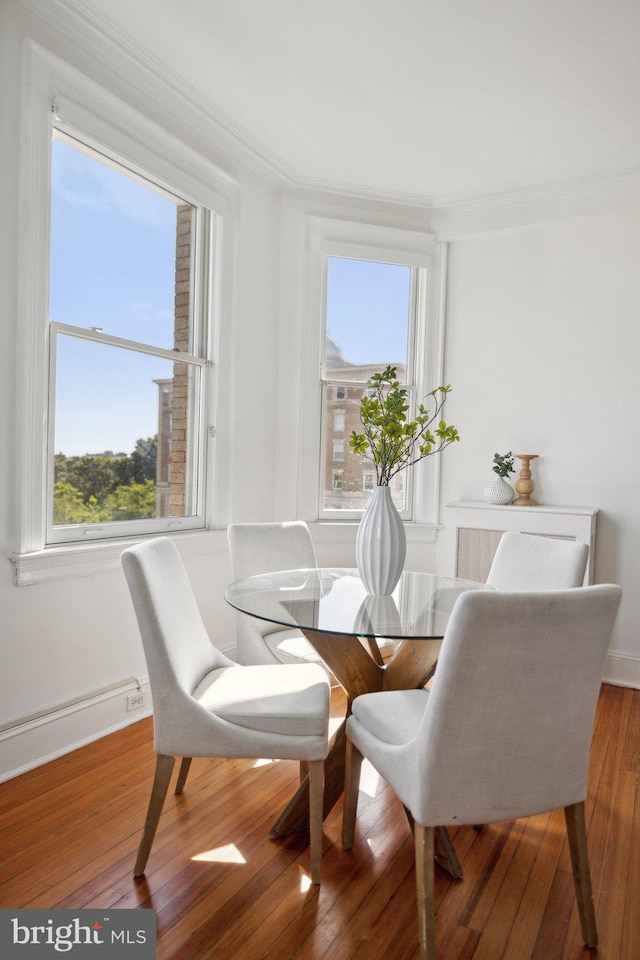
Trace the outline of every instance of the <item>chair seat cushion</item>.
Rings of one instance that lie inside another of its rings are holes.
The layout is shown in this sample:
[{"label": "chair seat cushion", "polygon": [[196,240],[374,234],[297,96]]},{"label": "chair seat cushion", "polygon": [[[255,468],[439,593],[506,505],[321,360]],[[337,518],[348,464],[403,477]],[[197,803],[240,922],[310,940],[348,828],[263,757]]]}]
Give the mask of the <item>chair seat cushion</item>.
[{"label": "chair seat cushion", "polygon": [[355,699],[352,707],[354,718],[370,733],[378,739],[386,743],[399,745],[410,742],[417,734],[428,704],[429,692],[423,689],[384,691],[361,695]]},{"label": "chair seat cushion", "polygon": [[265,636],[264,641],[271,652],[281,663],[320,662],[320,657],[303,634],[298,629],[287,629],[285,630],[278,630]]},{"label": "chair seat cushion", "polygon": [[277,664],[227,667],[210,672],[196,687],[192,695],[204,707],[223,720],[252,730],[280,735],[327,737],[330,693],[327,675],[323,668],[314,664]]}]

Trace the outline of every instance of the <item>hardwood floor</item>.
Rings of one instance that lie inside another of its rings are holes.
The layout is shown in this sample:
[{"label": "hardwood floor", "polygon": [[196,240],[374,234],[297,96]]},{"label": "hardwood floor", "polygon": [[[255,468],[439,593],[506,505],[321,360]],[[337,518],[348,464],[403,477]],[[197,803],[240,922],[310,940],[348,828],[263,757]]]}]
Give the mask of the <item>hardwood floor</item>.
[{"label": "hardwood floor", "polygon": [[[388,787],[364,770],[354,850],[341,850],[341,801],[325,821],[322,887],[308,883],[309,854],[305,834],[271,842],[267,832],[297,785],[297,765],[291,762],[262,763],[240,760],[194,760],[183,796],[169,794],[144,878],[131,876],[154,770],[151,720],[145,720],[0,786],[0,907],[153,908],[158,912],[158,960],[350,960],[414,960],[418,957],[412,841],[403,809]],[[638,785],[640,746],[640,691],[604,685],[594,727],[587,817],[590,856],[600,944],[596,955],[581,944],[562,812],[511,822],[451,830],[466,876],[458,883],[436,869],[436,941],[440,960],[576,960],[597,955],[598,960],[637,960],[640,956],[640,803]],[[344,711],[344,699],[334,692],[334,714]]]}]

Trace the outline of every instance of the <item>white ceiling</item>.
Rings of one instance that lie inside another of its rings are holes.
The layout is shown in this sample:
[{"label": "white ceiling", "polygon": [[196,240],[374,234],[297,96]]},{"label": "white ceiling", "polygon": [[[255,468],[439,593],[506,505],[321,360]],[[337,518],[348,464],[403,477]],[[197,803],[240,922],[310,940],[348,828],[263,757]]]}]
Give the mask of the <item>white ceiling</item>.
[{"label": "white ceiling", "polygon": [[397,195],[440,204],[523,191],[555,191],[565,185],[604,179],[640,179],[640,0],[179,0],[84,0],[128,34],[208,101],[263,149],[287,175],[302,184],[346,188],[374,195]]}]

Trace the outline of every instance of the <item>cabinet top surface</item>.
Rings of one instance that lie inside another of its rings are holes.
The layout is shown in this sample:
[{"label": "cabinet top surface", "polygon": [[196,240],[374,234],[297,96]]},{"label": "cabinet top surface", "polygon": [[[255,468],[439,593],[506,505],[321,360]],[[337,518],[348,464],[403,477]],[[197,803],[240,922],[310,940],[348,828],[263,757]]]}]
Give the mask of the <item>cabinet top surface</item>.
[{"label": "cabinet top surface", "polygon": [[498,505],[483,501],[461,500],[449,502],[447,506],[452,508],[515,512],[532,513],[546,513],[580,515],[587,515],[592,516],[598,513],[598,508],[579,506],[562,506],[539,504],[532,506],[516,506],[512,504]]}]

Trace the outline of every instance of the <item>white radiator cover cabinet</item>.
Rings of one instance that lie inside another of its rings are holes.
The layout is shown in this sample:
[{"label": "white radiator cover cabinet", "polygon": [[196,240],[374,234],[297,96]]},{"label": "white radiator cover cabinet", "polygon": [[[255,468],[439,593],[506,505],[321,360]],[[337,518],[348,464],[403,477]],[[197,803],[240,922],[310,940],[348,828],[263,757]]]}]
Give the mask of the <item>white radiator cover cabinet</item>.
[{"label": "white radiator cover cabinet", "polygon": [[472,501],[458,501],[447,504],[447,523],[450,517],[455,529],[455,550],[453,575],[485,583],[494,554],[503,532],[512,531],[529,534],[558,537],[587,543],[590,549],[585,581],[585,585],[593,582],[597,509],[576,507],[495,505]]}]

